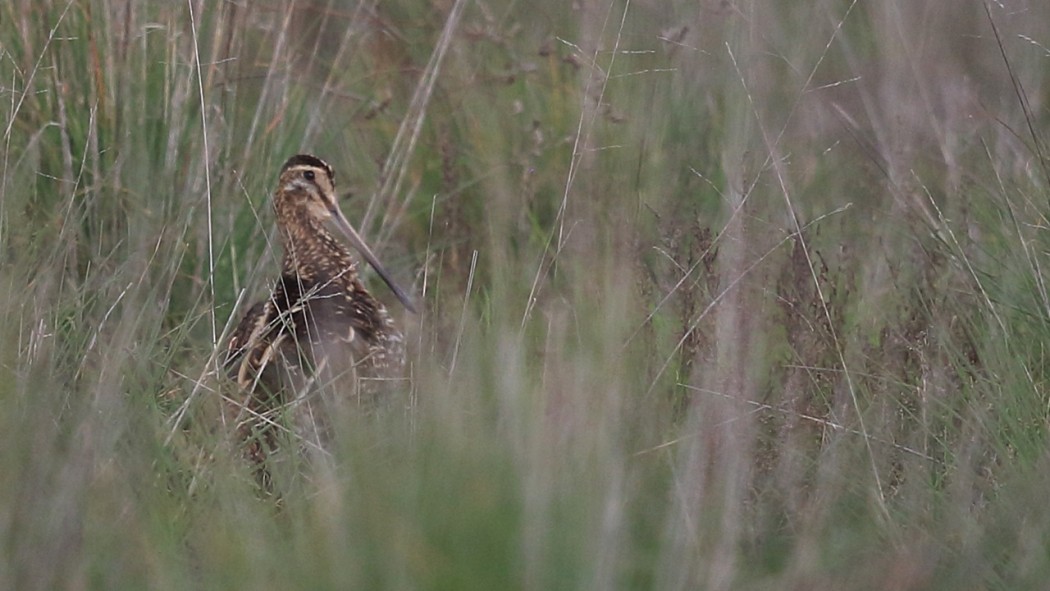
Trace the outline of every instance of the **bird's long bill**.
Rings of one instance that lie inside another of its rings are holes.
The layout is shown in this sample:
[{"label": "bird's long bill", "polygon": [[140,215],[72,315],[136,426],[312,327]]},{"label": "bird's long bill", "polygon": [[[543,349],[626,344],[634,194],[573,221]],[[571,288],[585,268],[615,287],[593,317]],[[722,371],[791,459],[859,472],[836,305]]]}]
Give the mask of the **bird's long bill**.
[{"label": "bird's long bill", "polygon": [[375,270],[407,309],[415,314],[417,311],[411,299],[393,280],[361,237],[338,208],[333,208],[333,217],[335,224],[344,234],[350,243]]}]

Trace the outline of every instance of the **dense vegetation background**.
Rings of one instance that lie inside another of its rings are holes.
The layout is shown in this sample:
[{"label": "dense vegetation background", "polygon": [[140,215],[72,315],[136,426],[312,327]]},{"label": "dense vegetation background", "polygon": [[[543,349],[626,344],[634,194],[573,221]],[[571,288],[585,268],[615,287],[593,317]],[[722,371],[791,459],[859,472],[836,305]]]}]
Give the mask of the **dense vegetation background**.
[{"label": "dense vegetation background", "polygon": [[[1047,139],[1050,3],[1033,0],[767,0],[317,1],[5,0],[0,12],[0,589],[1043,589],[1050,578],[1050,390],[1048,386],[1050,201]],[[269,199],[280,163],[299,150],[315,153],[335,165],[347,212],[426,309],[410,316],[375,282],[411,336],[413,387],[379,413],[343,424],[333,468],[291,479],[279,506],[258,491],[216,409],[231,390],[215,364],[231,322],[266,291],[277,269]]]}]

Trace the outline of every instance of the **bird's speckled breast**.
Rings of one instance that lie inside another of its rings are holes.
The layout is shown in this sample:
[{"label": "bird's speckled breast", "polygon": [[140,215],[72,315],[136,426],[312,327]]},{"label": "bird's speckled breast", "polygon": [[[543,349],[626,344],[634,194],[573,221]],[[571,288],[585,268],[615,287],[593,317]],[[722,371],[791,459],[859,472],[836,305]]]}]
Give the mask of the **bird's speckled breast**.
[{"label": "bird's speckled breast", "polygon": [[297,341],[315,343],[335,339],[345,341],[360,340],[361,344],[372,344],[381,340],[383,331],[395,330],[390,322],[384,322],[389,316],[385,308],[367,292],[350,282],[342,281],[338,278],[329,278],[322,274],[315,274],[311,281],[305,281],[299,275],[286,273],[282,275],[274,295],[274,301],[279,312],[289,319]]}]

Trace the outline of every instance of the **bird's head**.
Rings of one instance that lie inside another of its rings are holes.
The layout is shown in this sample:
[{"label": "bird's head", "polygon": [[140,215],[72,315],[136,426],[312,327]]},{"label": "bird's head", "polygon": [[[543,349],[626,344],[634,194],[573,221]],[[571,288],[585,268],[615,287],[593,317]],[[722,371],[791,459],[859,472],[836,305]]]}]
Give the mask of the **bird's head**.
[{"label": "bird's head", "polygon": [[332,218],[341,216],[336,199],[334,172],[326,162],[313,156],[301,154],[289,159],[282,167],[274,204],[280,222],[288,224],[298,221],[313,221],[322,223]]}]

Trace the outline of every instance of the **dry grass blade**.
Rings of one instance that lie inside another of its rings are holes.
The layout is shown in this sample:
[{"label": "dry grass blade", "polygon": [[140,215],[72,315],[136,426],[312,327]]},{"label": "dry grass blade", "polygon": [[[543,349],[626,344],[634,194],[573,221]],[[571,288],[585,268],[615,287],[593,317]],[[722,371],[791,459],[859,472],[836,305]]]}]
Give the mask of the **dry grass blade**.
[{"label": "dry grass blade", "polygon": [[409,111],[405,116],[390,151],[390,155],[384,165],[381,185],[366,209],[361,226],[366,229],[371,226],[376,207],[389,200],[383,216],[382,225],[384,229],[376,243],[377,247],[386,242],[396,226],[397,218],[406,210],[407,202],[402,202],[398,208],[396,197],[400,191],[412,155],[424,123],[428,105],[431,99],[435,85],[440,76],[442,63],[456,33],[467,0],[455,0],[446,18],[444,27],[418,83],[409,106]]}]

